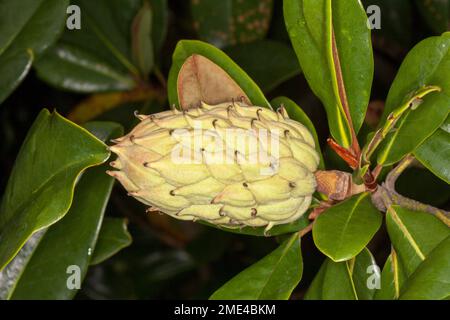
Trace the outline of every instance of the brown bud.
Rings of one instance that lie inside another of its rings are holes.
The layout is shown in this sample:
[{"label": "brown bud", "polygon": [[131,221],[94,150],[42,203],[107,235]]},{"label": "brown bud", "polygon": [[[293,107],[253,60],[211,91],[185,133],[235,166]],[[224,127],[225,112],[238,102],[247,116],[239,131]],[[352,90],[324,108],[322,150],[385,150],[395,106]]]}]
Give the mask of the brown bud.
[{"label": "brown bud", "polygon": [[352,182],[352,176],[350,173],[336,170],[332,170],[326,171],[319,170],[315,172],[317,184],[317,191],[322,193],[328,196],[331,200],[335,200],[340,201],[345,199],[352,195],[360,193],[365,191],[365,185],[358,185]]}]

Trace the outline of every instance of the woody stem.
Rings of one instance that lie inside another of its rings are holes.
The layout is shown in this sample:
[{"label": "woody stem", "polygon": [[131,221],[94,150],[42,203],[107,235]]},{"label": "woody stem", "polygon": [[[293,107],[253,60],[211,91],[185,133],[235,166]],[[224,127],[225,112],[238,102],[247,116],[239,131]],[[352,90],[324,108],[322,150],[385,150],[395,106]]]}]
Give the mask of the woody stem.
[{"label": "woody stem", "polygon": [[[448,226],[450,226],[450,212],[434,207],[406,197],[399,194],[395,189],[395,184],[398,178],[410,164],[414,161],[414,157],[411,155],[407,155],[399,164],[398,166],[389,173],[385,181],[382,186],[386,194],[384,198],[385,198],[385,206],[388,208],[391,204],[397,204],[404,208],[416,211],[421,211],[429,213],[435,216],[442,221]],[[387,195],[388,199],[386,199]]]}]

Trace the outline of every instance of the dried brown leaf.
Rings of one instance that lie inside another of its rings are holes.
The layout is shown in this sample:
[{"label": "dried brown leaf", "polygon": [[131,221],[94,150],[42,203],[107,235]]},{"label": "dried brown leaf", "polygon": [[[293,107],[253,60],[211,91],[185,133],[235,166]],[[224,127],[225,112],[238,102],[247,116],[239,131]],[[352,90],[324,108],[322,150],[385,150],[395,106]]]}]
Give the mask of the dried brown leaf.
[{"label": "dried brown leaf", "polygon": [[182,108],[186,109],[198,106],[201,101],[210,104],[217,104],[234,100],[239,100],[250,104],[250,100],[245,93],[239,86],[223,69],[207,58],[198,54],[194,54],[187,58],[180,70],[177,82],[177,86],[179,101]]}]

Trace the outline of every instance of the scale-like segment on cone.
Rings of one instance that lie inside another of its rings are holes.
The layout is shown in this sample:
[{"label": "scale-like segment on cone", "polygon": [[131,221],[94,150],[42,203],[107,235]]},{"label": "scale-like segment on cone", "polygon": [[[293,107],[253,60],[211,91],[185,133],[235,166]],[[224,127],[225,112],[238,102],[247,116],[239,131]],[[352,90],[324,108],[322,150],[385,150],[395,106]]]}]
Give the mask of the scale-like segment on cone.
[{"label": "scale-like segment on cone", "polygon": [[294,221],[303,215],[310,205],[316,186],[314,174],[319,163],[319,156],[316,151],[313,137],[305,126],[289,118],[282,107],[277,112],[257,106],[249,106],[239,101],[214,105],[203,104],[198,108],[183,111],[171,110],[148,116],[139,115],[140,123],[128,134],[116,140],[111,150],[119,156],[110,165],[119,170],[107,172],[119,180],[131,196],[150,206],[152,211],[161,211],[177,219],[194,221],[198,219],[223,227],[264,226],[267,231],[274,226]]}]

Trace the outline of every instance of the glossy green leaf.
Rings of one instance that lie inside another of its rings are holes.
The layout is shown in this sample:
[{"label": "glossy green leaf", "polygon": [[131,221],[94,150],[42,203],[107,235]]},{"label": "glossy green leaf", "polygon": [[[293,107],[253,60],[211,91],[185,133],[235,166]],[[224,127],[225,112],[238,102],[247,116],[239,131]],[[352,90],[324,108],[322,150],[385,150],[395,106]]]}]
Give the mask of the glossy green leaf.
[{"label": "glossy green leaf", "polygon": [[304,74],[312,90],[320,99],[324,105],[327,112],[329,125],[332,136],[344,147],[348,147],[351,143],[351,136],[342,103],[338,90],[335,63],[332,52],[332,34],[330,30],[334,29],[337,49],[353,125],[357,132],[362,125],[369,100],[373,75],[373,61],[369,28],[367,26],[367,16],[359,1],[301,0],[288,0],[283,2],[286,26]]},{"label": "glossy green leaf", "polygon": [[449,81],[445,68],[449,62],[449,53],[450,33],[446,32],[441,36],[431,37],[424,40],[417,44],[408,54],[404,60],[390,89],[387,99],[383,115],[382,120],[386,119],[391,112],[405,101],[409,99],[412,94],[427,85],[436,85],[440,87],[444,93],[450,90],[448,86]]},{"label": "glossy green leaf", "polygon": [[83,49],[97,55],[103,60],[119,70],[127,71],[136,74],[137,72],[136,68],[131,62],[131,29],[132,21],[142,4],[142,0],[131,0],[124,2],[120,0],[99,1],[81,0],[76,0],[72,2],[80,7],[82,14],[82,26],[81,30],[68,30],[63,35],[62,41],[71,44],[78,46]]},{"label": "glossy green leaf", "polygon": [[354,262],[346,262],[349,264],[350,270],[352,273],[352,277],[358,300],[372,300],[380,283],[381,278],[381,274],[379,266],[377,264],[375,259],[371,253],[366,247],[354,258]]},{"label": "glossy green leaf", "polygon": [[154,50],[151,36],[152,32],[151,29],[153,17],[153,13],[149,2],[144,1],[143,5],[138,12],[133,21],[132,26],[132,55],[134,64],[138,67],[141,73],[146,78],[154,66]]},{"label": "glossy green leaf", "polygon": [[197,54],[205,57],[224,70],[237,84],[246,94],[252,103],[255,105],[270,107],[269,103],[262,92],[253,80],[235,63],[224,53],[220,50],[213,46],[203,42],[194,40],[183,40],[178,42],[172,57],[172,66],[170,70],[168,82],[168,90],[169,104],[179,106],[179,102],[177,84],[178,75],[182,66],[186,60],[188,58],[194,54]]},{"label": "glossy green leaf", "polygon": [[130,235],[127,229],[127,221],[122,218],[114,218],[106,217],[103,222],[100,231],[95,248],[93,257],[90,262],[91,266],[92,265],[98,264],[108,259],[122,249],[130,245],[132,240]]},{"label": "glossy green leaf", "polygon": [[277,108],[283,105],[287,112],[290,118],[299,122],[306,126],[312,134],[315,142],[315,148],[318,153],[320,157],[319,169],[324,169],[324,162],[317,134],[314,125],[307,115],[295,102],[290,99],[286,97],[277,97],[271,101],[271,105],[275,108]]},{"label": "glossy green leaf", "polygon": [[54,49],[37,63],[38,75],[45,81],[54,86],[78,92],[96,92],[118,90],[128,90],[135,85],[131,75],[138,76],[139,72],[137,67],[132,63],[131,44],[131,27],[133,19],[141,6],[142,0],[131,0],[126,2],[119,0],[102,1],[76,0],[72,4],[79,5],[81,12],[81,29],[66,30]]},{"label": "glossy green leaf", "polygon": [[4,101],[15,89],[23,80],[26,76],[31,68],[32,64],[34,60],[34,55],[31,50],[27,50],[20,53],[16,53],[4,54],[0,56],[0,71],[4,76],[0,78],[0,103]]},{"label": "glossy green leaf", "polygon": [[410,99],[413,94],[425,86],[430,85],[438,86],[442,91],[428,94],[416,108],[411,108],[405,113],[397,124],[396,129],[387,136],[379,151],[377,160],[379,164],[390,165],[400,160],[405,155],[412,152],[434,132],[446,119],[450,111],[450,77],[448,71],[450,67],[450,31],[441,36],[428,38],[422,41],[411,50],[404,60],[390,89],[380,125],[384,123],[390,113]]},{"label": "glossy green leaf", "polygon": [[381,275],[380,289],[375,292],[374,299],[379,300],[389,300],[398,299],[400,293],[400,289],[402,286],[406,278],[406,275],[403,267],[398,259],[397,255],[393,249],[385,263]]},{"label": "glossy green leaf", "polygon": [[[105,165],[92,169],[88,169],[77,184],[73,203],[67,215],[60,221],[46,230],[34,234],[3,272],[11,284],[9,293],[5,298],[31,299],[30,298],[44,299],[48,298],[63,299],[72,297],[77,291],[67,289],[66,281],[70,275],[65,271],[70,264],[80,266],[80,271],[84,274],[87,268],[86,261],[91,258],[94,244],[103,218],[103,214],[114,180],[104,175]],[[103,141],[123,135],[123,128],[118,124],[106,122],[90,122],[85,127]],[[16,274],[13,278],[9,273],[11,265],[15,266]],[[39,278],[35,281],[35,275],[39,273]],[[26,255],[28,259],[20,259]],[[60,277],[54,277],[59,273]],[[0,283],[0,288],[4,287]]]},{"label": "glossy green leaf", "polygon": [[[10,298],[14,291],[20,278],[24,272],[30,260],[37,248],[46,233],[47,229],[40,230],[32,235],[14,258],[0,273],[0,299],[4,300]],[[98,138],[103,141],[105,141],[111,138],[119,136],[123,134],[123,129],[117,124],[105,122],[90,122],[85,125],[86,128]]]},{"label": "glossy green leaf", "polygon": [[431,251],[426,259],[415,271],[406,282],[401,292],[400,299],[419,300],[435,300],[444,299],[448,300],[450,297],[450,236],[448,236]]},{"label": "glossy green leaf", "polygon": [[269,40],[261,40],[245,44],[241,44],[227,48],[224,50],[237,64],[241,66],[260,87],[265,92],[269,92],[285,81],[297,75],[301,72],[295,53],[289,46],[281,42]]},{"label": "glossy green leaf", "polygon": [[393,246],[398,255],[398,259],[404,268],[405,274],[409,277],[416,269],[426,259],[433,248],[450,235],[450,229],[442,222],[435,217],[428,213],[406,209],[394,204],[388,210],[386,216],[387,230]]},{"label": "glossy green leaf", "polygon": [[69,44],[59,43],[48,51],[44,57],[37,62],[36,67],[38,76],[43,80],[58,88],[84,93],[108,91],[119,91],[132,89],[135,84],[131,77],[116,70],[98,57]]},{"label": "glossy green leaf", "polygon": [[342,262],[335,262],[327,258],[316,275],[306,293],[304,299],[307,300],[371,300],[375,292],[377,283],[380,278],[379,270],[373,257],[369,250],[366,248],[354,258],[350,260]]},{"label": "glossy green leaf", "polygon": [[224,0],[220,1],[212,0],[191,0],[191,10],[194,26],[200,39],[221,48],[225,46],[251,42],[256,40],[263,39],[268,31],[272,14],[273,0],[249,0],[245,1],[235,0]]},{"label": "glossy green leaf", "polygon": [[66,16],[65,14],[69,1],[67,0],[24,0],[22,1],[4,1],[0,2],[0,75],[0,104],[14,90],[25,77],[28,72],[35,57],[40,56],[57,38],[60,34],[64,25]]},{"label": "glossy green leaf", "polygon": [[419,146],[414,152],[415,157],[426,167],[438,177],[449,184],[450,184],[450,117],[447,118],[443,125],[438,129]]},{"label": "glossy green leaf", "polygon": [[448,31],[449,27],[450,13],[450,2],[446,0],[416,0],[419,11],[427,23],[435,33],[439,34],[443,32]]},{"label": "glossy green leaf", "polygon": [[338,262],[347,260],[357,255],[369,242],[381,225],[382,217],[371,201],[370,193],[361,193],[350,198],[328,209],[316,219],[313,228],[313,237],[317,248],[334,261]]},{"label": "glossy green leaf", "polygon": [[[353,281],[350,275],[350,271],[346,262],[337,263],[327,258],[314,278],[304,297],[305,300],[356,300],[356,295]],[[339,290],[329,290],[333,288],[339,288]]]},{"label": "glossy green leaf", "polygon": [[427,96],[422,104],[415,110],[410,109],[404,114],[397,124],[395,130],[388,135],[381,145],[377,157],[377,163],[386,166],[394,164],[399,161],[407,154],[412,152],[432,134],[438,129],[450,112],[450,96],[438,93],[432,93]]},{"label": "glossy green leaf", "polygon": [[303,267],[299,235],[296,233],[283,242],[281,246],[271,253],[256,263],[246,269],[227,282],[212,295],[209,299],[218,300],[231,300],[238,299],[245,300],[284,299],[288,299],[294,289],[300,281],[302,275]]},{"label": "glossy green leaf", "polygon": [[[60,222],[50,227],[39,244],[20,279],[11,298],[16,299],[72,299],[78,290],[68,287],[68,283],[75,283],[68,278],[78,272],[81,282],[87,271],[94,250],[107,202],[115,179],[105,174],[106,166],[101,166],[87,170],[81,178],[76,188],[72,206],[69,211]],[[71,269],[74,265],[78,270]]]},{"label": "glossy green leaf", "polygon": [[4,267],[17,253],[32,234],[51,225],[63,217],[71,205],[75,181],[84,169],[104,162],[110,156],[106,146],[88,132],[65,119],[55,112],[51,114],[45,108],[39,115],[30,130],[18,155],[5,192],[0,208],[0,270]]}]

